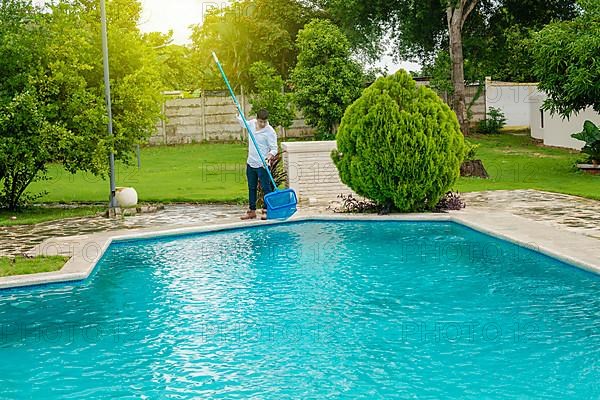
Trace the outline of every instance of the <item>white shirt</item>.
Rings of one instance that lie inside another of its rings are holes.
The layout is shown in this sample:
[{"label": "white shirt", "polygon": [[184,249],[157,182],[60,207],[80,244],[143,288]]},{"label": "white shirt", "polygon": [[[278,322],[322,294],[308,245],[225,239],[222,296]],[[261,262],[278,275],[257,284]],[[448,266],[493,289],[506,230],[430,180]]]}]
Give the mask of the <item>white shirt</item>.
[{"label": "white shirt", "polygon": [[[250,167],[255,168],[263,167],[262,160],[266,159],[268,154],[276,156],[278,152],[277,139],[276,132],[268,122],[264,129],[256,130],[256,119],[251,120],[247,121],[250,128],[257,142],[260,152],[260,157],[257,152],[254,144],[250,138],[248,139],[249,145],[247,163]],[[238,114],[237,119],[241,126],[245,129],[245,126],[242,118]]]}]

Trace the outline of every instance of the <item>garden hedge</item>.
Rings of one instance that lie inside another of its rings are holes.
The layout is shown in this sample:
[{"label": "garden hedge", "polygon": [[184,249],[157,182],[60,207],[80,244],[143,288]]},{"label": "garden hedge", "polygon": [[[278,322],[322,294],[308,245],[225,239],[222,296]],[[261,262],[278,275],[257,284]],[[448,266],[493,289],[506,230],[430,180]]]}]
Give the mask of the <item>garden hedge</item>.
[{"label": "garden hedge", "polygon": [[332,158],[339,171],[341,180],[358,194],[374,201],[380,205],[403,212],[413,212],[433,209],[443,195],[450,190],[459,176],[465,150],[464,140],[456,116],[444,101],[432,90],[423,86],[418,86],[407,72],[401,70],[395,74],[380,78],[364,91],[361,97],[347,108],[337,134],[337,150],[332,153]]}]

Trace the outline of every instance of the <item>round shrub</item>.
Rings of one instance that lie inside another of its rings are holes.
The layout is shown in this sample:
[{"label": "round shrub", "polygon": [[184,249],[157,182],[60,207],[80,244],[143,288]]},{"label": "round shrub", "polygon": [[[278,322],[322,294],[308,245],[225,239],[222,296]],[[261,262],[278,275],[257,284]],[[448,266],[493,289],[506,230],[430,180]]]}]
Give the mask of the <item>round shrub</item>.
[{"label": "round shrub", "polygon": [[409,212],[433,209],[443,195],[449,191],[459,176],[465,150],[464,139],[456,116],[437,94],[430,89],[416,84],[409,74],[402,70],[393,75],[379,79],[363,92],[362,96],[347,108],[337,134],[337,150],[331,154],[340,174],[341,180],[358,194],[374,201],[387,208],[394,208],[402,212]]}]

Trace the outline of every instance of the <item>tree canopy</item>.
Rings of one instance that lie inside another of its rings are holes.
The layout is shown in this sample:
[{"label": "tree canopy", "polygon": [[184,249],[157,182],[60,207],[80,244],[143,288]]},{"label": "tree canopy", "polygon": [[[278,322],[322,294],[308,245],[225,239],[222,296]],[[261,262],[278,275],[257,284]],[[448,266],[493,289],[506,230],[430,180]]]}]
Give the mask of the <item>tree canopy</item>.
[{"label": "tree canopy", "polygon": [[288,129],[292,124],[294,116],[294,111],[291,105],[291,94],[284,91],[284,81],[277,73],[275,69],[262,62],[256,62],[250,69],[250,74],[253,80],[256,89],[255,93],[251,96],[249,101],[252,107],[251,114],[255,114],[262,109],[266,109],[269,113],[269,121],[274,127],[281,126]]},{"label": "tree canopy", "polygon": [[161,111],[160,76],[156,58],[137,28],[141,7],[136,0],[112,0],[107,3],[110,64],[113,98],[114,136],[108,137],[103,75],[98,2],[85,0],[60,1],[52,5],[45,11],[32,6],[25,0],[7,0],[0,3],[0,63],[3,73],[0,77],[0,105],[4,112],[0,134],[4,165],[0,168],[5,189],[15,199],[7,206],[14,208],[27,185],[44,174],[48,162],[60,162],[70,172],[81,170],[103,175],[108,169],[108,154],[114,150],[116,159],[126,161],[130,159],[137,144],[145,141],[153,132]]},{"label": "tree canopy", "polygon": [[545,104],[547,109],[567,117],[576,112],[592,107],[595,111],[600,112],[600,4],[592,1],[582,1],[584,10],[583,14],[571,21],[551,23],[535,35],[533,44],[534,68],[536,74],[539,78],[539,88],[547,93],[549,97]]},{"label": "tree canopy", "polygon": [[[535,79],[531,73],[530,64],[531,60],[521,39],[529,37],[530,33],[540,29],[552,21],[573,19],[577,14],[576,0],[479,0],[472,13],[465,23],[463,34],[463,41],[465,64],[465,74],[467,81],[477,81],[488,75],[500,80],[531,81]],[[361,41],[378,41],[390,30],[394,53],[398,58],[417,61],[428,67],[433,66],[440,52],[448,52],[449,41],[446,8],[448,4],[445,0],[373,0],[366,2],[359,0],[314,0],[316,6],[327,10],[330,17],[350,32],[348,36],[359,47],[364,47]],[[374,44],[367,49],[377,49]]]},{"label": "tree canopy", "polygon": [[297,65],[292,73],[291,82],[293,87],[295,102],[302,111],[307,123],[317,128],[320,138],[332,138],[347,106],[359,97],[363,84],[363,72],[359,64],[351,58],[350,43],[341,31],[329,21],[316,19],[307,24],[298,34],[297,45],[299,52]]},{"label": "tree canopy", "polygon": [[[519,54],[523,47],[512,33],[515,27],[524,24],[519,29],[524,33],[555,18],[571,17],[576,11],[575,0],[527,0],[523,2],[511,0],[373,0],[366,2],[359,0],[314,0],[315,4],[325,10],[348,30],[355,32],[350,38],[358,36],[367,41],[380,39],[385,32],[390,32],[397,58],[418,60],[432,71],[442,71],[442,67],[449,67],[446,73],[450,76],[452,106],[457,115],[463,132],[467,133],[469,128],[465,97],[465,80],[482,80],[485,75],[495,75],[496,79],[530,78],[527,63],[512,63],[516,57],[528,56],[527,52]],[[444,64],[448,59],[444,57],[443,52],[449,53],[449,63]],[[468,76],[465,71],[470,72],[473,76]]]},{"label": "tree canopy", "polygon": [[152,50],[144,40],[137,26],[141,11],[141,4],[135,0],[112,0],[107,3],[108,35],[114,130],[114,138],[107,137],[106,125],[99,8],[96,1],[79,0],[75,1],[63,1],[52,7],[52,13],[48,16],[51,35],[44,78],[55,86],[47,100],[54,110],[54,119],[79,136],[90,140],[80,142],[79,154],[88,154],[82,158],[89,158],[76,167],[100,174],[107,169],[106,159],[110,150],[114,150],[117,159],[128,160],[137,144],[144,142],[153,132],[161,111],[161,89],[160,68]]},{"label": "tree canopy", "polygon": [[192,51],[190,47],[181,45],[173,44],[173,32],[169,30],[169,33],[165,34],[158,32],[151,32],[143,35],[144,40],[148,46],[155,54],[163,89],[168,90],[181,90],[192,91],[198,88],[200,80],[199,74],[199,70],[194,63],[192,56]]},{"label": "tree canopy", "polygon": [[235,86],[242,84],[250,90],[254,89],[250,68],[255,62],[262,61],[275,68],[278,74],[287,79],[296,61],[297,50],[294,44],[299,30],[317,13],[299,0],[243,0],[235,2],[224,8],[216,8],[209,10],[202,24],[194,27],[192,37],[194,62],[200,66],[200,73],[203,87],[208,89],[224,87],[220,78],[212,63],[211,51],[217,52],[227,74]]}]

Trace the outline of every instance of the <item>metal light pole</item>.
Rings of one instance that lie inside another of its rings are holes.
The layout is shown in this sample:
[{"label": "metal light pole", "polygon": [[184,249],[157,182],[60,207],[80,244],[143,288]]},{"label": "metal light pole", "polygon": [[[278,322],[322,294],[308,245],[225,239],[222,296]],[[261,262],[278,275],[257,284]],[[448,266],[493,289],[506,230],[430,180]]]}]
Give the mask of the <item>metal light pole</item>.
[{"label": "metal light pole", "polygon": [[[107,28],[106,11],[105,0],[100,0],[101,23],[102,39],[103,63],[104,71],[105,95],[107,107],[108,123],[108,132],[109,136],[113,137],[113,128],[112,111],[111,96],[109,71],[108,50]],[[114,214],[114,210],[117,206],[115,196],[116,189],[115,180],[114,151],[111,146],[111,149],[109,158],[110,174],[110,190],[109,211],[109,215]]]}]

